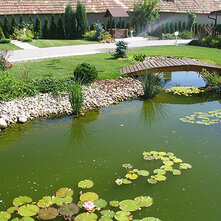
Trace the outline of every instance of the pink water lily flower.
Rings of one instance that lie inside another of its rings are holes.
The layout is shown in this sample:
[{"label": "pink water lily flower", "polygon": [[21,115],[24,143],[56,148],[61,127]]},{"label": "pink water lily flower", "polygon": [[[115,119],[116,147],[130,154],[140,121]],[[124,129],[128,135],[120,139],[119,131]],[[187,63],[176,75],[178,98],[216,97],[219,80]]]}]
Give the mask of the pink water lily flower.
[{"label": "pink water lily flower", "polygon": [[88,201],[84,203],[83,207],[88,211],[90,211],[94,209],[95,207],[94,203],[90,201]]}]

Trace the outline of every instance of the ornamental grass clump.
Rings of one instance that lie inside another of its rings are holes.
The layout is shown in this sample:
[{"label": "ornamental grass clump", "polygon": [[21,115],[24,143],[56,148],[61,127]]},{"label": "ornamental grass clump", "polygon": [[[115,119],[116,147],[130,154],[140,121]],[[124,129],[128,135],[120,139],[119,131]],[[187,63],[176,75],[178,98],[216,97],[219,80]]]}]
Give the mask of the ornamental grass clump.
[{"label": "ornamental grass clump", "polygon": [[141,75],[140,80],[141,82],[143,87],[144,93],[143,97],[146,99],[150,99],[156,96],[162,89],[162,85],[163,83],[159,76],[156,76],[158,75],[151,73],[147,72],[142,76]]},{"label": "ornamental grass clump", "polygon": [[83,103],[83,99],[82,86],[80,82],[79,81],[78,81],[73,82],[69,87],[68,93],[69,95],[69,100],[71,104],[72,108],[72,111],[74,115],[79,115],[82,108]]}]

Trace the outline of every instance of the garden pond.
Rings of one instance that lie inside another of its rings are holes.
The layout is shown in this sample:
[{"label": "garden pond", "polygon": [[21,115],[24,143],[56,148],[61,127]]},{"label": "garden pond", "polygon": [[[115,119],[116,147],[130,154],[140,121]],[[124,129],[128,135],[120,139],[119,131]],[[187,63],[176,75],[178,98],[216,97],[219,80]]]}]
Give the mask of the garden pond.
[{"label": "garden pond", "polygon": [[[53,195],[60,187],[68,187],[77,192],[77,185],[79,181],[86,179],[93,180],[94,186],[89,190],[97,193],[103,200],[118,200],[133,199],[138,196],[149,196],[153,198],[153,206],[132,213],[135,220],[145,217],[156,217],[164,221],[190,220],[209,221],[219,221],[221,204],[220,195],[221,172],[220,168],[221,154],[221,98],[216,96],[181,96],[162,93],[153,99],[145,101],[139,100],[124,102],[114,106],[102,108],[89,112],[78,118],[71,116],[63,116],[55,118],[41,119],[28,122],[22,125],[18,124],[1,132],[0,137],[0,210],[5,210],[12,205],[13,199],[18,196],[29,196],[36,201],[47,195]],[[154,160],[143,160],[144,151],[153,151],[172,152],[184,162],[193,165],[191,170],[182,170],[180,176],[174,176],[171,172],[166,174],[166,181],[153,184],[147,182],[148,177],[140,176],[129,185],[117,185],[115,181],[125,177],[126,171],[122,164],[130,163],[136,169],[149,171],[151,176],[153,170],[162,166],[162,161]],[[194,72],[175,72],[163,74],[166,80],[166,88],[177,85],[203,87],[206,83]]]}]

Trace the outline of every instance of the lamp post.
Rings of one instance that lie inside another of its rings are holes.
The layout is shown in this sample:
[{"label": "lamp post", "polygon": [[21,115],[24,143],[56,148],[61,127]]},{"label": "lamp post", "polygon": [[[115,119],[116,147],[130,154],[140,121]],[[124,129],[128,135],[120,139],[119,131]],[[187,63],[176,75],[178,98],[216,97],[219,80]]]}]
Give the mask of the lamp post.
[{"label": "lamp post", "polygon": [[177,47],[177,40],[179,33],[177,30],[174,34],[176,38],[175,44]]}]

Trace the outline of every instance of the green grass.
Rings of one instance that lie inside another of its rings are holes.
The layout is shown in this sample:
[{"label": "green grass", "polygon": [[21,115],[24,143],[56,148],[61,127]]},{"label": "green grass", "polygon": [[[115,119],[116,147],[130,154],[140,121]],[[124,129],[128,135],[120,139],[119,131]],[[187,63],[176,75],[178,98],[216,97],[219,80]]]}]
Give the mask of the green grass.
[{"label": "green grass", "polygon": [[16,78],[20,78],[20,74],[26,70],[32,78],[38,78],[43,75],[49,74],[53,74],[54,78],[60,79],[72,75],[73,71],[77,64],[85,62],[95,65],[98,71],[99,79],[110,79],[119,77],[119,68],[134,64],[130,58],[135,54],[143,53],[147,56],[173,56],[193,58],[199,59],[205,61],[209,61],[214,63],[221,64],[221,50],[219,49],[199,47],[189,46],[162,46],[160,47],[151,47],[133,50],[128,51],[128,58],[124,59],[113,59],[109,53],[90,55],[78,56],[63,58],[45,60],[36,62],[18,63],[14,64],[12,69],[10,70],[10,74]]},{"label": "green grass", "polygon": [[5,50],[17,50],[22,49],[18,47],[11,43],[6,43],[8,44],[0,44],[0,51]]},{"label": "green grass", "polygon": [[95,44],[100,43],[95,41],[79,40],[51,40],[41,39],[37,40],[33,39],[33,41],[29,43],[35,46],[40,48],[51,47],[63,46],[78,45],[91,44]]}]

